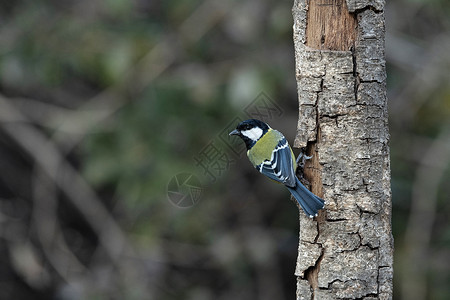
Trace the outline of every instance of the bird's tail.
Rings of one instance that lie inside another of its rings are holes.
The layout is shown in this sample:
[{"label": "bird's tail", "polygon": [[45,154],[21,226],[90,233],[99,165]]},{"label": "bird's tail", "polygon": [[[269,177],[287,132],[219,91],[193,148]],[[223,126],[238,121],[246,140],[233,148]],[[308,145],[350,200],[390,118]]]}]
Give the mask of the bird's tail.
[{"label": "bird's tail", "polygon": [[291,193],[298,202],[307,215],[312,218],[312,217],[317,216],[318,211],[324,208],[325,204],[325,201],[311,192],[300,182],[298,178],[296,178],[296,184],[295,188],[287,187]]}]

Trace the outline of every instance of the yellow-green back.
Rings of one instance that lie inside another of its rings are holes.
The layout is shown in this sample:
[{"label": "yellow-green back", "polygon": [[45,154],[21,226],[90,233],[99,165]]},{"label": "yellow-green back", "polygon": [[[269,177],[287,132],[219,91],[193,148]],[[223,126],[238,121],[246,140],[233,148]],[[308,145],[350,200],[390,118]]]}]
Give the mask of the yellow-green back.
[{"label": "yellow-green back", "polygon": [[[263,135],[255,144],[251,149],[247,151],[247,155],[251,163],[255,166],[259,165],[266,160],[270,160],[273,150],[284,136],[276,130],[269,128],[266,134]],[[289,146],[292,156],[294,169],[296,166],[296,160],[291,148]]]}]

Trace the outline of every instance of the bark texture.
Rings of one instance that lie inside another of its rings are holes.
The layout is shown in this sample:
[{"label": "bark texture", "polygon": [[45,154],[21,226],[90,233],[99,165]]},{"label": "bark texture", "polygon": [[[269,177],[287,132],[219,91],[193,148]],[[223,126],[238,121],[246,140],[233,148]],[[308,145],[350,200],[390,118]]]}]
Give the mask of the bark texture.
[{"label": "bark texture", "polygon": [[312,191],[327,201],[326,208],[313,221],[300,212],[300,243],[296,269],[297,283],[297,299],[392,299],[393,255],[393,240],[391,232],[391,201],[387,114],[385,57],[384,50],[384,1],[320,0],[295,0],[293,9],[294,23],[294,37],[299,104],[299,118],[297,134],[294,146],[307,148],[307,153],[314,156],[306,165],[305,176],[310,183]]}]

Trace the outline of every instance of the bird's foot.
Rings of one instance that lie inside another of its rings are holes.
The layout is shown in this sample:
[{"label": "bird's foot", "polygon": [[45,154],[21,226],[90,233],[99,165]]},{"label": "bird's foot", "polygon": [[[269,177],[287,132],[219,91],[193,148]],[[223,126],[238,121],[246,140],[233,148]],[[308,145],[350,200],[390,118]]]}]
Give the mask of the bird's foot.
[{"label": "bird's foot", "polygon": [[300,153],[297,158],[296,161],[298,168],[300,168],[301,172],[302,174],[303,172],[306,160],[308,160],[312,158],[314,156],[307,156],[306,154],[306,150],[303,146],[303,148],[301,148]]}]

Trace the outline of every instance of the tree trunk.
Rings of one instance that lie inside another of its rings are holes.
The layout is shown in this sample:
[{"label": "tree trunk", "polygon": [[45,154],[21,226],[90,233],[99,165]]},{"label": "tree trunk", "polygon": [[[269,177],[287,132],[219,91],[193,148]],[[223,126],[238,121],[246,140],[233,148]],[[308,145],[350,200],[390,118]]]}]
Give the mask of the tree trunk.
[{"label": "tree trunk", "polygon": [[384,0],[295,0],[293,9],[294,23],[294,37],[299,104],[299,119],[295,147],[306,147],[308,154],[314,157],[306,163],[305,177],[311,184],[312,191],[327,201],[326,208],[313,221],[300,212],[300,243],[296,269],[297,283],[297,299],[392,299],[393,257],[393,240],[391,232],[391,201],[387,114],[385,57],[384,50]]}]

